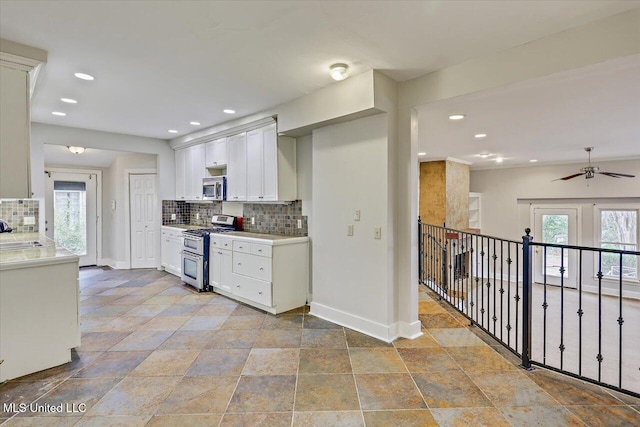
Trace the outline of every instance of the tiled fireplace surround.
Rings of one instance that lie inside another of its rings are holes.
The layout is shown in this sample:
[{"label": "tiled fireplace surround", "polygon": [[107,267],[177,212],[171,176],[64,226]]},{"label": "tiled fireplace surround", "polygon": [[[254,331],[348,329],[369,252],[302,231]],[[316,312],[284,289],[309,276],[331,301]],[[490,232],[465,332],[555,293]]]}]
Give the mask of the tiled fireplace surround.
[{"label": "tiled fireplace surround", "polygon": [[[302,201],[295,201],[287,204],[259,204],[247,203],[243,204],[243,222],[244,230],[250,232],[295,236],[306,236],[308,232],[308,217],[302,215]],[[182,224],[191,224],[205,227],[210,225],[211,217],[216,214],[222,214],[222,202],[191,203],[182,201],[162,200],[162,215],[163,225]],[[302,220],[302,228],[297,228],[297,220]],[[255,224],[251,224],[251,217],[255,218]],[[172,214],[176,214],[176,220],[171,219]]]}]

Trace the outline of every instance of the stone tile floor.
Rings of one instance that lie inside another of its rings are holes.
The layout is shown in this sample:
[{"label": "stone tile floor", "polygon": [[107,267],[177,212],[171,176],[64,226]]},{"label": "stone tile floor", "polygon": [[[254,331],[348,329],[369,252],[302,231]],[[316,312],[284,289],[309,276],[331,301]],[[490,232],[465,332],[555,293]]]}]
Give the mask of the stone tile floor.
[{"label": "stone tile floor", "polygon": [[574,425],[609,426],[640,425],[640,400],[539,369],[529,373],[518,368],[518,360],[475,328],[468,328],[465,319],[435,300],[425,288],[420,290],[420,313],[424,335],[414,340],[398,339],[391,345],[309,315],[304,308],[275,317],[214,294],[197,294],[173,276],[154,270],[105,271],[100,269],[85,269],[81,270],[82,347],[73,351],[73,362],[0,385],[0,403],[86,404],[86,413],[25,412],[16,414],[0,411],[0,421],[9,426],[425,426],[433,425],[456,426],[557,426]]}]

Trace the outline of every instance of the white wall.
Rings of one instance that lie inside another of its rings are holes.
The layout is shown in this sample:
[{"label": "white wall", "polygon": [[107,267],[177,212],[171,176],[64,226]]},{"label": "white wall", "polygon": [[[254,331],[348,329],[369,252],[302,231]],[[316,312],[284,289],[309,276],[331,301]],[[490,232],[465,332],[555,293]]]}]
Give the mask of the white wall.
[{"label": "white wall", "polygon": [[[312,188],[313,176],[312,147],[312,135],[297,138],[296,143],[296,158],[297,180],[297,197],[302,203],[302,215],[307,216],[308,231],[308,235],[312,236],[313,232],[313,217],[312,213],[313,205],[313,192]],[[314,246],[312,238],[310,237],[311,242],[309,248],[309,294],[313,294],[313,252]]]},{"label": "white wall", "polygon": [[[626,178],[617,179],[604,176],[597,176],[593,179],[587,180],[581,177],[566,181],[554,181],[552,180],[578,172],[584,165],[579,163],[562,165],[544,165],[528,167],[481,170],[471,170],[470,191],[482,193],[481,222],[481,232],[485,234],[517,240],[521,239],[525,228],[529,226],[529,203],[548,203],[552,201],[555,203],[592,204],[594,199],[618,198],[635,199],[637,204],[640,197],[640,159],[623,161],[594,162],[601,170],[626,173],[636,175],[634,179]],[[589,244],[594,243],[587,239],[582,243]]]}]

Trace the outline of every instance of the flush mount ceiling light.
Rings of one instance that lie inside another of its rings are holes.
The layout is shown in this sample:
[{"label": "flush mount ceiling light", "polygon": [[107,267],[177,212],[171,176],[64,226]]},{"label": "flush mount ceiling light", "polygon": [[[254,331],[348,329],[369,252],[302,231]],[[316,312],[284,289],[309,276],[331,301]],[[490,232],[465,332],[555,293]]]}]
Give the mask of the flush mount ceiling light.
[{"label": "flush mount ceiling light", "polygon": [[484,138],[488,135],[484,133],[477,133],[479,134],[475,134],[474,137],[475,138],[479,139]]},{"label": "flush mount ceiling light", "polygon": [[169,129],[171,130],[168,130],[168,132],[173,134],[178,133],[178,131],[173,129]]},{"label": "flush mount ceiling light", "polygon": [[505,160],[501,157],[498,157],[494,160],[498,163],[501,163]]},{"label": "flush mount ceiling light", "polygon": [[333,79],[337,81],[340,81],[346,79],[349,75],[349,67],[347,64],[341,63],[337,63],[330,66],[330,74]]},{"label": "flush mount ceiling light", "polygon": [[74,99],[68,98],[61,98],[60,100],[63,102],[71,104],[77,104],[78,101]]},{"label": "flush mount ceiling light", "polygon": [[236,112],[235,110],[231,109],[224,109],[223,112],[227,114],[235,114]]},{"label": "flush mount ceiling light", "polygon": [[465,115],[461,114],[460,114],[449,115],[449,119],[454,121],[461,120],[465,118]]},{"label": "flush mount ceiling light", "polygon": [[82,147],[72,146],[68,146],[69,151],[74,154],[80,154],[84,152],[86,148]]},{"label": "flush mount ceiling light", "polygon": [[66,116],[66,113],[62,112],[54,111],[53,110],[52,115],[59,116]]},{"label": "flush mount ceiling light", "polygon": [[202,125],[201,124],[201,123],[196,121],[191,121],[190,124],[196,126]]},{"label": "flush mount ceiling light", "polygon": [[418,154],[419,156],[423,156],[426,155],[426,152],[419,152]]},{"label": "flush mount ceiling light", "polygon": [[91,75],[84,73],[75,73],[74,76],[80,79],[90,81],[94,80],[94,77]]},{"label": "flush mount ceiling light", "polygon": [[532,159],[531,158],[530,163],[534,163],[538,161],[537,159]]},{"label": "flush mount ceiling light", "polygon": [[484,159],[489,157],[490,156],[492,155],[489,153],[481,153],[476,156],[478,156]]}]

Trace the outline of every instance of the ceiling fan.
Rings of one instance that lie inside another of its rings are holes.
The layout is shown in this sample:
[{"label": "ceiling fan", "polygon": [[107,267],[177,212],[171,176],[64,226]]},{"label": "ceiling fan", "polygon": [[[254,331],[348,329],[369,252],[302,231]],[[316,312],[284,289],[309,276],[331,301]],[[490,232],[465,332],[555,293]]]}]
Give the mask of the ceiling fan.
[{"label": "ceiling fan", "polygon": [[604,175],[615,178],[619,178],[624,177],[634,178],[635,175],[626,174],[614,172],[599,172],[600,168],[597,166],[592,166],[590,161],[590,157],[591,151],[593,151],[595,147],[585,147],[584,149],[588,154],[589,158],[588,162],[588,166],[581,168],[581,172],[553,180],[553,181],[562,180],[567,180],[572,179],[576,177],[584,175],[585,179],[589,179],[594,178],[596,173]]}]

